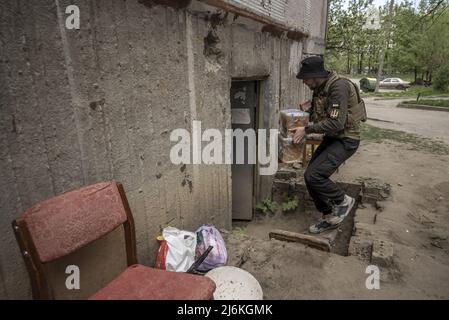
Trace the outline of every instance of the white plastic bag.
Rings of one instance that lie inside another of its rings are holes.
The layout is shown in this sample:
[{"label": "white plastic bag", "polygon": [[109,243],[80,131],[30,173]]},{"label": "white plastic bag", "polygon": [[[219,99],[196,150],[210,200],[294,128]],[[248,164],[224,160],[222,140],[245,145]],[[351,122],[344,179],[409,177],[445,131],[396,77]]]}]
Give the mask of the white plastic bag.
[{"label": "white plastic bag", "polygon": [[181,272],[186,272],[195,261],[195,257],[196,243],[197,241],[195,233],[179,230],[173,227],[168,227],[163,230],[163,237],[166,242],[168,246],[168,251],[166,256],[165,261],[166,270],[170,271]]}]

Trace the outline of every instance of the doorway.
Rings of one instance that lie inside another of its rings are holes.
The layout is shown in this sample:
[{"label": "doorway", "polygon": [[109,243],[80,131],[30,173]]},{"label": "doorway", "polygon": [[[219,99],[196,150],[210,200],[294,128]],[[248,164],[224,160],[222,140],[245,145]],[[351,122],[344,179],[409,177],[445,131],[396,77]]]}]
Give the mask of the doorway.
[{"label": "doorway", "polygon": [[[232,192],[232,220],[244,220],[248,221],[253,219],[253,213],[255,205],[255,184],[256,164],[248,162],[248,150],[255,152],[255,159],[257,159],[257,133],[255,136],[255,146],[250,146],[246,137],[244,140],[244,164],[237,164],[236,143],[236,139],[233,137]],[[236,129],[240,129],[244,132],[249,129],[253,129],[256,133],[258,128],[257,121],[258,117],[259,95],[260,85],[259,81],[242,81],[232,81],[230,94],[232,121],[232,129],[234,133]]]}]

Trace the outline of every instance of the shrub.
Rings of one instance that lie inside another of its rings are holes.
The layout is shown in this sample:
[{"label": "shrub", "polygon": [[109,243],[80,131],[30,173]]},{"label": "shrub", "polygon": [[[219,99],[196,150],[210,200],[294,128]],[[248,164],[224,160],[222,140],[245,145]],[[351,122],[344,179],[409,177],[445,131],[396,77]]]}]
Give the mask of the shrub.
[{"label": "shrub", "polygon": [[437,70],[437,71],[433,79],[433,85],[436,90],[447,91],[449,91],[449,64],[446,65],[441,67]]},{"label": "shrub", "polygon": [[289,198],[281,205],[283,213],[284,212],[286,212],[294,210],[298,207],[299,203],[299,200],[297,196],[296,196],[292,198]]},{"label": "shrub", "polygon": [[267,198],[257,205],[256,208],[264,214],[266,215],[268,213],[275,214],[278,209],[279,206],[277,202],[270,200],[272,199]]}]

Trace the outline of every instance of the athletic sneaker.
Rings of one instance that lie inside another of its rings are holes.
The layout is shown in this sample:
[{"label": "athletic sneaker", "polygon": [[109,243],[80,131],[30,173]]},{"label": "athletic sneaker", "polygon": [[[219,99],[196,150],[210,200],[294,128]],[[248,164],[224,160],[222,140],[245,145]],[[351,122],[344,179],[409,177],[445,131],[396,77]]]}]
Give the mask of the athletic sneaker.
[{"label": "athletic sneaker", "polygon": [[333,208],[333,213],[327,220],[327,222],[333,225],[339,225],[345,218],[348,215],[355,203],[355,199],[347,195],[345,195],[343,202],[339,205],[335,205]]},{"label": "athletic sneaker", "polygon": [[334,229],[338,227],[338,225],[334,225],[328,222],[327,219],[323,218],[317,224],[313,225],[309,228],[309,232],[313,234],[318,234],[328,230]]}]

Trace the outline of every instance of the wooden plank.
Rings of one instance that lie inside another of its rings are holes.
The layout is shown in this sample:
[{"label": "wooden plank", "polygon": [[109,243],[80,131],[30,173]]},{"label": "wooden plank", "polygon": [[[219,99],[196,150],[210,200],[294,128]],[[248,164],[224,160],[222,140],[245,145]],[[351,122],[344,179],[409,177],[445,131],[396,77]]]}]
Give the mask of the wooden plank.
[{"label": "wooden plank", "polygon": [[278,240],[292,242],[298,242],[309,246],[317,249],[329,252],[331,247],[328,239],[326,239],[316,236],[304,234],[296,233],[288,231],[280,230],[275,230],[269,233],[270,240],[273,238]]}]

